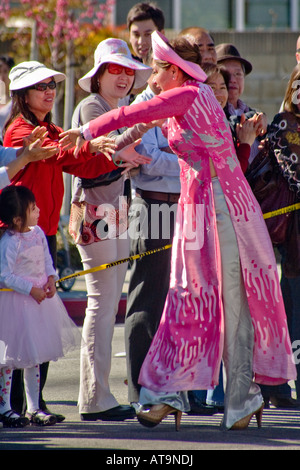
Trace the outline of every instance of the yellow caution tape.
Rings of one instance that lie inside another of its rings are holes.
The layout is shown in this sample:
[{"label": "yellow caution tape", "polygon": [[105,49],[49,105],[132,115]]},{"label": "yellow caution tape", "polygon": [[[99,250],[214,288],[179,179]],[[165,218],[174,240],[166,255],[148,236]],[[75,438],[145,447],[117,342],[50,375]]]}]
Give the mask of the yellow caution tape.
[{"label": "yellow caution tape", "polygon": [[[136,255],[135,255],[109,263],[103,264],[99,266],[92,268],[88,270],[84,270],[64,277],[55,282],[59,282],[58,283],[69,279],[81,276],[95,272],[113,267],[123,263],[135,260],[154,253],[165,250],[169,249],[173,246],[170,244],[159,248],[155,249]],[[263,214],[264,220],[281,214],[288,213],[300,209],[300,202],[292,205],[284,207],[284,208],[273,211]],[[1,291],[11,291],[13,290],[4,288],[0,290]]]},{"label": "yellow caution tape", "polygon": [[107,269],[120,264],[138,259],[151,254],[161,251],[165,250],[170,249],[172,245],[170,244],[159,248],[151,250],[148,251],[137,255],[135,255],[109,263],[100,265],[100,266],[69,275],[57,281],[58,282],[59,282],[75,277],[81,276],[98,271]]},{"label": "yellow caution tape", "polygon": [[291,212],[300,208],[300,203],[295,203],[295,204],[273,211],[263,214],[264,219],[266,219],[277,216],[278,215]]},{"label": "yellow caution tape", "polygon": [[[146,252],[136,255],[131,256],[123,259],[118,260],[114,262],[103,264],[99,266],[86,270],[81,271],[64,277],[55,282],[61,282],[71,278],[82,276],[91,273],[98,271],[107,269],[120,264],[138,259],[151,254],[165,250],[169,249],[173,246],[170,244],[162,247],[151,250],[149,250]],[[1,289],[0,290],[1,291],[12,291],[12,289],[5,288]]]}]

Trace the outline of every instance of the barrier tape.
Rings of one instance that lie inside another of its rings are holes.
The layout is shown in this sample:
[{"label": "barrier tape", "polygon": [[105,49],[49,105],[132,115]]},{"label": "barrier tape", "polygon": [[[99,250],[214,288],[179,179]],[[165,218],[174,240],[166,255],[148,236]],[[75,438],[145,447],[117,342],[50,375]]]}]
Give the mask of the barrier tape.
[{"label": "barrier tape", "polygon": [[[149,250],[146,252],[137,255],[133,255],[129,257],[118,260],[114,262],[103,264],[99,266],[68,275],[56,281],[57,283],[60,282],[67,280],[71,278],[82,276],[91,273],[98,271],[107,269],[120,264],[138,259],[151,254],[165,250],[170,249],[172,245],[170,244],[162,247],[151,250]],[[2,288],[4,289],[0,289],[0,291],[12,291],[12,289],[8,289]]]},{"label": "barrier tape", "polygon": [[288,206],[284,207],[284,208],[273,211],[263,214],[264,219],[266,219],[279,215],[286,213],[293,212],[291,211],[298,210],[300,207],[300,203],[295,203],[295,204]]},{"label": "barrier tape", "polygon": [[[73,273],[58,280],[57,283],[73,278],[81,276],[95,272],[113,267],[123,263],[135,260],[151,254],[165,250],[169,249],[173,246],[170,244],[159,248],[155,249],[136,255],[135,255],[109,263],[103,264],[99,266],[86,270],[81,271],[77,273]],[[300,209],[300,202],[292,205],[284,207],[284,208],[269,212],[263,214],[263,218],[266,219],[277,216],[282,214],[287,213]],[[0,291],[12,291],[12,289],[8,289],[2,288]]]},{"label": "barrier tape", "polygon": [[58,282],[60,282],[71,278],[80,276],[84,275],[98,271],[107,269],[120,264],[138,259],[151,254],[165,250],[169,249],[173,245],[169,244],[159,248],[151,250],[148,251],[143,253],[118,260],[114,262],[103,264],[97,267],[88,269],[88,270],[78,272],[67,276],[57,281]]}]

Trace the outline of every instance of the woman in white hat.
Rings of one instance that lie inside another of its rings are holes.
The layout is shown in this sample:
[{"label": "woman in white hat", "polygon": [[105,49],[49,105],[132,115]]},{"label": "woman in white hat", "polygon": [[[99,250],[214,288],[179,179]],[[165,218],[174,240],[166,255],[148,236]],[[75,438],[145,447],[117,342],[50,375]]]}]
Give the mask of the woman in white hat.
[{"label": "woman in white hat", "polygon": [[[34,193],[40,212],[39,224],[46,235],[54,265],[56,267],[56,236],[64,192],[63,172],[83,177],[94,177],[117,168],[116,164],[101,155],[97,155],[90,153],[108,149],[112,144],[110,140],[105,142],[94,141],[91,146],[88,142],[80,152],[76,160],[72,151],[60,151],[52,158],[37,162],[33,165],[28,165],[24,168],[12,179],[12,183],[28,187]],[[51,113],[55,101],[57,84],[65,79],[65,75],[49,68],[37,61],[25,61],[12,68],[9,75],[12,98],[12,112],[6,127],[4,138],[4,145],[10,147],[22,146],[24,138],[28,136],[36,126],[44,126],[48,133],[42,146],[58,147],[59,134],[63,130],[52,122]],[[21,413],[22,407],[17,398],[17,389],[13,385],[12,396],[12,406]],[[48,363],[41,366],[41,391],[46,381]],[[45,415],[43,421],[47,425],[47,409],[41,395],[40,405]],[[136,157],[137,163],[142,160],[137,153],[132,159]],[[128,158],[124,151],[122,151],[121,158]],[[65,419],[59,415],[58,420]],[[134,153],[131,151],[130,160]]]},{"label": "woman in white hat", "polygon": [[[107,270],[94,272],[86,277],[88,301],[83,328],[83,336],[85,344],[81,351],[79,410],[82,420],[124,420],[135,415],[134,409],[127,405],[120,405],[110,391],[108,382],[111,364],[111,344],[115,319],[127,269],[127,262]],[[85,270],[105,263],[109,263],[129,256],[129,239],[127,234],[128,212],[130,197],[130,180],[120,171],[115,171],[109,174],[93,179],[75,179],[70,220],[70,232],[76,242]],[[82,100],[74,111],[72,126],[77,127],[100,115],[118,107],[119,100],[127,96],[133,87],[140,88],[145,85],[152,72],[151,68],[132,58],[128,45],[122,39],[108,38],[99,44],[94,55],[94,66],[79,82],[80,87],[91,94]],[[119,148],[126,142],[134,141],[141,135],[138,129],[125,131],[124,127],[109,135],[115,138]]]},{"label": "woman in white hat", "polygon": [[211,88],[203,83],[207,78],[200,66],[199,50],[181,38],[170,43],[156,30],[152,35],[154,81],[163,93],[148,101],[115,110],[63,135],[62,145],[67,144],[72,133],[80,143],[81,136],[87,139],[109,132],[117,126],[156,119],[168,118],[166,125],[170,147],[179,156],[180,167],[181,194],[178,203],[175,234],[173,240],[170,285],[161,321],[140,372],[139,381],[141,385],[140,402],[144,406],[138,413],[138,419],[145,426],[155,426],[169,414],[176,414],[176,427],[179,427],[181,412],[189,409],[186,391],[209,389],[218,383],[220,364],[223,357],[226,374],[225,408],[222,426],[226,429],[245,429],[254,415],[260,427],[263,413],[263,398],[258,384],[283,383],[296,378],[296,372],[273,248],[260,208],[247,182],[237,159],[229,126],[226,117]]}]

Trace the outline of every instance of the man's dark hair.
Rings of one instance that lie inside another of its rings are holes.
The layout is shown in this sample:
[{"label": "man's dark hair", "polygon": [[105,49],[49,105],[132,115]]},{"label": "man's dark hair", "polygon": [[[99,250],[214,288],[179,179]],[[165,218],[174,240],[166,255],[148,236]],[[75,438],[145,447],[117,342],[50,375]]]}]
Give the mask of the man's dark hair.
[{"label": "man's dark hair", "polygon": [[129,11],[127,17],[127,26],[129,31],[132,24],[137,21],[142,21],[146,20],[151,19],[157,27],[158,31],[164,30],[165,20],[163,12],[156,4],[152,2],[148,3],[144,2],[140,2],[133,6]]}]

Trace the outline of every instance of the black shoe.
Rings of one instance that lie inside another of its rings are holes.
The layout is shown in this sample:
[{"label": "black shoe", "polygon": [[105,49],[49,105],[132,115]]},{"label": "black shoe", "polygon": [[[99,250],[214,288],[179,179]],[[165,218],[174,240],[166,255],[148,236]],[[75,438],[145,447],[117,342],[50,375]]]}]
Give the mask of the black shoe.
[{"label": "black shoe", "polygon": [[63,422],[65,420],[65,416],[51,412],[46,406],[45,408],[41,408],[41,409],[44,413],[48,415],[55,416],[57,424],[58,423]]},{"label": "black shoe", "polygon": [[29,425],[29,419],[16,413],[14,410],[8,410],[8,411],[2,414],[0,414],[0,421],[3,425],[3,427],[8,428],[21,428],[26,426]]},{"label": "black shoe", "polygon": [[188,415],[212,415],[218,413],[218,411],[217,407],[210,405],[202,404],[190,403],[190,411],[187,412]]},{"label": "black shoe", "polygon": [[292,398],[293,397],[282,397],[270,396],[269,399],[272,405],[276,407],[276,408],[293,409],[300,409],[300,401]]},{"label": "black shoe", "polygon": [[218,412],[217,408],[216,407],[212,405],[208,405],[205,403],[201,403],[201,401],[197,399],[193,391],[188,391],[188,398],[190,406],[190,411],[186,413],[189,415],[212,415]]},{"label": "black shoe", "polygon": [[50,426],[56,424],[57,422],[55,415],[46,413],[42,410],[37,410],[32,413],[28,412],[26,412],[26,416],[29,420],[31,424],[35,424],[41,426]]},{"label": "black shoe", "polygon": [[134,408],[130,406],[126,405],[120,405],[113,408],[109,409],[105,411],[92,413],[83,413],[80,415],[82,421],[94,421],[98,420],[107,421],[122,421],[136,417],[136,413]]}]

